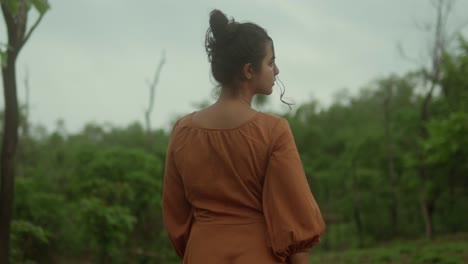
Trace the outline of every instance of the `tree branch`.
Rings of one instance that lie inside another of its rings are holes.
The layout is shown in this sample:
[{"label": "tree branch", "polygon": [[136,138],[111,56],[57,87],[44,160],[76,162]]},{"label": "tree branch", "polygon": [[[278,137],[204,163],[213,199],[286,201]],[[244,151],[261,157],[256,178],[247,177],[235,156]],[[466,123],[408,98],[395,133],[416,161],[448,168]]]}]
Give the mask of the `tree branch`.
[{"label": "tree branch", "polygon": [[161,59],[155,74],[153,81],[150,85],[150,91],[149,104],[147,112],[151,112],[154,104],[154,100],[155,88],[157,84],[159,81],[159,77],[163,66],[165,62],[165,54],[163,51],[163,54],[162,59]]},{"label": "tree branch", "polygon": [[149,83],[150,92],[148,109],[145,112],[146,127],[147,137],[147,147],[148,151],[151,151],[151,133],[150,135],[151,129],[151,122],[150,115],[153,109],[154,103],[154,97],[156,85],[157,85],[162,68],[165,62],[165,54],[163,51],[162,56],[162,57],[158,66],[152,83]]},{"label": "tree branch", "polygon": [[32,33],[37,27],[42,19],[45,13],[42,13],[27,33],[24,38],[21,42],[19,48],[18,47],[18,52],[24,45],[28,40],[30,37]]}]

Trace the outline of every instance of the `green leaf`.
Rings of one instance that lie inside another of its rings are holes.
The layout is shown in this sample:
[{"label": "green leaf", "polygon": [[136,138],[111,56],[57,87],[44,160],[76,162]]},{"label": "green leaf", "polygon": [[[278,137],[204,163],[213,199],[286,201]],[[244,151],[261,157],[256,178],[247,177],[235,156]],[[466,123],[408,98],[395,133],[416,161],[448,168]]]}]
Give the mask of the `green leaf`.
[{"label": "green leaf", "polygon": [[44,14],[50,7],[48,0],[31,0],[31,2],[39,13],[42,14]]},{"label": "green leaf", "polygon": [[14,220],[12,223],[12,231],[15,238],[19,236],[26,236],[31,238],[29,239],[33,239],[37,240],[37,242],[45,244],[49,243],[49,238],[50,234],[45,230],[41,227],[34,224],[28,221],[18,220]]}]

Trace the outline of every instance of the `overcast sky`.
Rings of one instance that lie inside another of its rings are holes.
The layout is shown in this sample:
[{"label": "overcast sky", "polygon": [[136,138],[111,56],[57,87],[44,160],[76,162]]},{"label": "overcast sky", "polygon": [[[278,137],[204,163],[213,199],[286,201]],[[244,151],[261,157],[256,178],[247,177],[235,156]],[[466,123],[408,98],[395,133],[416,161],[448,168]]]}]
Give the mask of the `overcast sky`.
[{"label": "overcast sky", "polygon": [[[152,78],[164,49],[166,53],[166,59],[156,91],[155,104],[152,120],[153,127],[167,127],[172,118],[196,110],[192,104],[206,100],[214,100],[211,94],[213,87],[210,77],[209,66],[204,48],[204,36],[208,26],[208,14],[214,8],[218,8],[238,21],[252,21],[266,28],[275,43],[277,62],[281,72],[280,76],[286,87],[286,95],[298,104],[315,97],[324,105],[329,104],[336,92],[346,87],[352,94],[374,79],[394,73],[403,73],[418,66],[398,56],[397,43],[401,43],[407,53],[415,57],[423,57],[427,47],[427,35],[415,27],[415,22],[429,22],[434,20],[435,14],[429,0],[363,0],[353,1],[331,0],[226,0],[222,1],[116,0],[50,0],[51,8],[22,51],[17,64],[19,101],[24,101],[24,79],[27,68],[29,72],[31,116],[32,122],[42,124],[51,130],[58,119],[64,119],[68,132],[79,131],[87,122],[108,123],[118,126],[125,126],[135,121],[144,122],[143,113],[148,103],[148,80]],[[468,0],[458,0],[450,24],[458,25],[467,20]],[[276,110],[283,110],[278,98],[278,93],[276,89],[269,101]],[[3,19],[0,24],[0,43],[7,42]]]}]

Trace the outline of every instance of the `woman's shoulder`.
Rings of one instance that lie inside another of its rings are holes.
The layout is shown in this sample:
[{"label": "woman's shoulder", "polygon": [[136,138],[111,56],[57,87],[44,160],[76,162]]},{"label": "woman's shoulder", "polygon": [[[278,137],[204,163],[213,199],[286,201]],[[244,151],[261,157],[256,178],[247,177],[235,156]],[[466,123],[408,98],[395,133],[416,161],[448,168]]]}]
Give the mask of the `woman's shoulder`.
[{"label": "woman's shoulder", "polygon": [[183,116],[178,118],[175,123],[174,127],[179,126],[184,126],[189,124],[191,120],[193,115],[196,112],[193,112],[186,114]]},{"label": "woman's shoulder", "polygon": [[281,116],[271,113],[263,112],[259,112],[261,118],[258,118],[263,121],[264,125],[268,127],[273,130],[283,130],[289,127],[289,123],[287,119]]},{"label": "woman's shoulder", "polygon": [[[254,117],[249,120],[235,129],[224,129],[222,130],[230,131],[240,129],[247,129],[252,128],[265,130],[270,132],[269,134],[281,133],[288,129],[289,129],[289,123],[285,118],[275,114],[266,112],[257,112]],[[173,131],[178,130],[184,130],[184,128],[199,128],[193,124],[192,120],[193,116],[196,112],[191,112],[177,119],[173,127]],[[209,130],[214,130],[213,128]]]},{"label": "woman's shoulder", "polygon": [[177,118],[173,124],[172,126],[171,133],[173,136],[180,130],[189,125],[191,118],[194,112],[193,112]]},{"label": "woman's shoulder", "polygon": [[280,116],[272,113],[266,112],[258,112],[264,119],[272,122],[277,122],[281,119],[284,119]]}]

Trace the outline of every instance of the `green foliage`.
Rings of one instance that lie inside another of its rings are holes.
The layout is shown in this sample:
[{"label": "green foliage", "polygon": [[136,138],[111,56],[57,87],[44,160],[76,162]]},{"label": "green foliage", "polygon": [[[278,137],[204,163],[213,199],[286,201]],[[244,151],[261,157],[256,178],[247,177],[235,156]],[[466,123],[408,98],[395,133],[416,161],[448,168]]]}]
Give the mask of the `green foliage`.
[{"label": "green foliage", "polygon": [[[26,0],[26,4],[28,8],[32,5],[40,14],[44,14],[50,7],[49,2],[48,0]],[[2,4],[4,4],[10,14],[14,15],[18,14],[20,7],[20,1],[16,0],[2,0]]]},{"label": "green foliage", "polygon": [[51,228],[57,227],[60,223],[60,219],[64,216],[61,210],[65,206],[65,202],[63,198],[60,194],[48,192],[46,189],[39,190],[37,189],[42,187],[36,179],[20,177],[16,180],[15,191],[16,195],[15,200],[15,206],[14,210],[16,219],[27,219],[32,222],[41,226]]},{"label": "green foliage", "polygon": [[31,3],[40,14],[44,14],[50,7],[48,0],[30,0]]},{"label": "green foliage", "polygon": [[[161,162],[156,158],[149,155],[141,150],[113,147],[92,152],[86,151],[77,153],[81,166],[76,171],[76,175],[70,182],[72,200],[81,199],[84,205],[79,208],[88,208],[83,213],[85,219],[94,219],[90,222],[86,222],[88,233],[97,236],[92,239],[97,243],[92,244],[92,248],[102,246],[98,255],[113,259],[120,257],[126,252],[122,250],[123,245],[128,242],[130,236],[136,241],[149,239],[145,228],[156,225],[157,230],[161,229],[160,213],[161,209],[160,199],[162,176]],[[158,242],[154,237],[161,231],[156,231],[153,235],[153,244]],[[146,245],[151,248],[152,243]],[[117,222],[112,222],[113,217]],[[107,234],[112,231],[112,234]]]},{"label": "green foliage", "polygon": [[444,111],[456,112],[459,111],[468,112],[468,74],[467,76],[468,68],[468,42],[461,35],[460,39],[458,49],[452,53],[446,53],[444,57],[443,64],[444,74],[441,81],[442,88],[442,92],[444,96],[444,107],[448,109]]},{"label": "green foliage", "polygon": [[[51,257],[61,259],[78,259],[102,263],[126,263],[125,259],[140,259],[149,263],[156,263],[173,258],[171,246],[163,234],[161,210],[162,168],[165,157],[160,156],[168,142],[168,132],[153,131],[155,141],[162,145],[156,147],[154,153],[147,153],[145,140],[140,138],[146,135],[138,124],[123,128],[102,127],[96,124],[88,125],[82,132],[70,135],[66,134],[65,123],[61,121],[54,132],[36,137],[21,138],[18,151],[16,190],[14,217],[17,221],[28,221],[45,231],[48,235],[47,245],[40,247],[42,253],[17,258],[40,263],[50,263]],[[12,249],[20,255],[27,251],[26,244],[15,243]]]},{"label": "green foliage", "polygon": [[41,227],[34,224],[28,221],[17,220],[12,222],[11,229],[11,240],[12,246],[11,261],[14,263],[35,263],[31,260],[42,254],[44,249],[48,246],[50,234],[45,230]]},{"label": "green foliage", "polygon": [[135,150],[119,148],[111,148],[111,149],[94,152],[95,153],[79,154],[82,159],[85,155],[89,155],[88,159],[81,163],[81,167],[77,170],[78,174],[73,180],[74,187],[76,188],[76,196],[80,196],[85,193],[89,196],[98,198],[110,205],[121,205],[132,209],[134,213],[138,212],[149,207],[155,207],[159,204],[159,200],[157,196],[152,195],[152,193],[161,193],[161,178],[162,165],[160,161],[144,152],[139,150]]},{"label": "green foliage", "polygon": [[101,263],[111,261],[115,263],[122,258],[122,249],[129,236],[130,233],[136,220],[127,208],[119,206],[108,206],[98,199],[92,198],[90,199],[82,199],[80,202],[80,213],[81,217],[80,222],[83,227],[83,231],[87,233],[89,239],[87,242],[90,250],[96,252],[99,257],[98,261]]},{"label": "green foliage", "polygon": [[424,144],[428,156],[427,161],[430,165],[451,166],[468,166],[468,136],[468,113],[462,112],[451,113],[447,118],[432,121],[429,125],[429,132],[431,136]]},{"label": "green foliage", "polygon": [[468,246],[467,234],[461,234],[454,236],[448,236],[440,237],[431,242],[418,240],[408,241],[394,241],[379,246],[356,250],[356,249],[327,253],[318,253],[312,252],[310,264],[321,263],[351,263],[362,264],[367,263],[371,264],[390,263],[413,263],[424,264],[435,263],[458,264],[465,263],[468,256],[466,249]]}]

